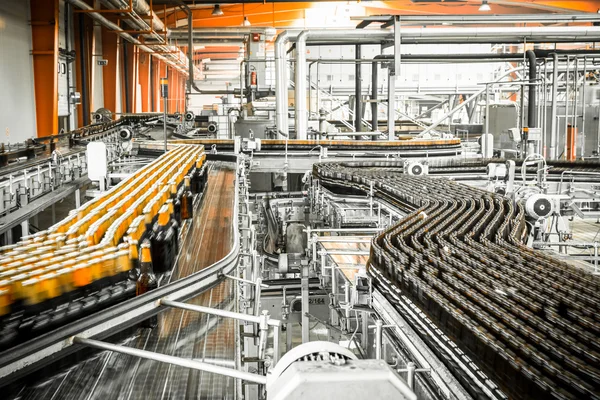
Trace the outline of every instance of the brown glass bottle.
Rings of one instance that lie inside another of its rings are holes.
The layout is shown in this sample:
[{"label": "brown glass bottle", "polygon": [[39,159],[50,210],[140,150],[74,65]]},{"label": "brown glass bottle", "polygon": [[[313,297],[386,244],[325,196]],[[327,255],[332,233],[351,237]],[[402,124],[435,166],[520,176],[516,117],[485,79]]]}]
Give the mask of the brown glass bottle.
[{"label": "brown glass bottle", "polygon": [[192,191],[195,195],[196,194],[200,193],[202,189],[201,186],[201,174],[202,162],[200,157],[196,162],[196,164],[191,177],[191,183]]},{"label": "brown glass bottle", "polygon": [[164,204],[159,211],[158,220],[153,229],[152,240],[151,244],[152,248],[151,252],[155,270],[158,273],[163,273],[170,270],[173,262],[172,258],[173,238],[169,233],[173,229],[170,229],[169,223],[171,219],[171,214],[169,210],[169,206]]},{"label": "brown glass bottle", "polygon": [[169,206],[170,220],[168,226],[174,230],[173,235],[173,248],[175,252],[177,252],[179,248],[179,241],[178,243],[179,236],[180,226],[175,217],[174,211],[174,207],[173,203],[171,199],[170,199],[165,203]]},{"label": "brown glass bottle", "polygon": [[174,212],[174,216],[175,220],[179,223],[181,222],[181,203],[180,194],[178,190],[178,188],[175,182],[171,182],[171,199],[173,200]]},{"label": "brown glass bottle", "polygon": [[130,240],[129,243],[129,252],[130,268],[128,276],[130,280],[135,281],[139,278],[140,274],[140,267],[138,247],[138,240]]},{"label": "brown glass bottle", "polygon": [[184,190],[181,201],[181,219],[191,219],[193,216],[193,194],[191,190],[191,184],[189,176],[185,176],[184,181]]},{"label": "brown glass bottle", "polygon": [[[153,268],[150,243],[146,240],[141,246],[141,251],[140,274],[136,284],[136,296],[138,296],[158,288],[158,282],[153,270]],[[141,327],[153,328],[157,326],[158,322],[157,316],[153,316],[142,322]]]}]

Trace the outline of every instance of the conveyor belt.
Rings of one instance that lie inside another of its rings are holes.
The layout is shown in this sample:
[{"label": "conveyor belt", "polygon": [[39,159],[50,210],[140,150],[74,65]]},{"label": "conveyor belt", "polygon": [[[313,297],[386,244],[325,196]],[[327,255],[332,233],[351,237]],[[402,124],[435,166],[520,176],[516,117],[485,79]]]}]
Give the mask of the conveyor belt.
[{"label": "conveyor belt", "polygon": [[[185,398],[220,399],[233,397],[234,381],[230,378],[168,365],[110,352],[102,352],[47,379],[37,381],[32,376],[18,396],[22,399],[50,398],[59,399],[176,399]],[[176,309],[169,309],[159,314],[159,327],[154,329],[140,328],[123,341],[125,345],[166,354],[197,359],[233,367],[234,357],[234,321]],[[204,201],[200,209],[196,212],[192,226],[181,249],[179,259],[172,275],[172,280],[183,278],[220,260],[229,252],[233,231],[234,183],[235,173],[234,164],[217,162],[210,171]],[[188,301],[187,303],[233,310],[235,298],[234,285],[229,281],[224,281],[217,286]]]},{"label": "conveyor belt", "polygon": [[[600,279],[523,245],[526,234],[523,204],[477,189],[446,180],[409,176],[397,172],[398,163],[353,163],[315,164],[314,173],[330,189],[368,191],[372,182],[377,197],[384,199],[410,214],[394,227],[377,237],[372,244],[369,270],[378,289],[385,293],[400,310],[406,308],[406,299],[435,323],[441,332],[451,339],[513,399],[600,399]],[[471,388],[473,396],[486,396],[481,391]],[[457,370],[456,366],[447,358],[450,369]],[[493,397],[503,397],[496,390]],[[460,379],[469,387],[463,375]]]}]

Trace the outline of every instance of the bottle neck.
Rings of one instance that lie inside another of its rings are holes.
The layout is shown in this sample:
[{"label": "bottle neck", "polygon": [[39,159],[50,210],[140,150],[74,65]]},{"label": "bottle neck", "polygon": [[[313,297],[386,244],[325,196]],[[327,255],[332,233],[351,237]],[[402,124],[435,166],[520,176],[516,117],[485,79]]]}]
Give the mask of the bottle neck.
[{"label": "bottle neck", "polygon": [[167,208],[167,211],[166,211],[159,213],[158,222],[159,226],[163,227],[167,225],[169,221],[170,217],[170,215]]},{"label": "bottle neck", "polygon": [[143,245],[142,247],[141,262],[140,268],[142,273],[147,272],[153,272],[152,261],[151,255],[150,246],[147,246]]}]

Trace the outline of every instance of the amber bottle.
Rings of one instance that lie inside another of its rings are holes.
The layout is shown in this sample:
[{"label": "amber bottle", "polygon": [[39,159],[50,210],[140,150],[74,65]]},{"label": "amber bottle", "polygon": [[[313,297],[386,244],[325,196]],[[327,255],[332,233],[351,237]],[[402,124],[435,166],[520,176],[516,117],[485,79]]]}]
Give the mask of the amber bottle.
[{"label": "amber bottle", "polygon": [[189,176],[185,176],[184,181],[184,190],[181,201],[181,219],[191,219],[193,216],[193,194],[191,190],[191,181]]},{"label": "amber bottle", "polygon": [[171,198],[173,202],[174,208],[174,215],[175,219],[179,224],[181,220],[181,202],[178,190],[178,188],[175,182],[171,182]]},{"label": "amber bottle", "polygon": [[168,235],[169,231],[173,231],[169,224],[171,219],[171,215],[168,204],[165,204],[160,208],[157,222],[153,228],[151,246],[153,247],[151,252],[155,270],[158,273],[163,273],[170,270],[173,261],[171,258],[172,248],[174,244],[172,235]]},{"label": "amber bottle", "polygon": [[[141,246],[141,251],[140,274],[136,283],[136,296],[138,296],[158,288],[158,282],[153,270],[153,267],[151,253],[151,247],[149,241],[145,241]],[[153,328],[157,326],[158,322],[157,316],[153,316],[142,322],[142,327]]]}]

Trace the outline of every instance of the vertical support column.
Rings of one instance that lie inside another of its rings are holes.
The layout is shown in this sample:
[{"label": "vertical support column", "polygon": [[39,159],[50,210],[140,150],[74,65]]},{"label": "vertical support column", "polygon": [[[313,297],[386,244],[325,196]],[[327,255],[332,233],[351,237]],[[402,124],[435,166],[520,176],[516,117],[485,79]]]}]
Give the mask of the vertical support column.
[{"label": "vertical support column", "polygon": [[310,322],[308,317],[309,309],[309,272],[308,265],[302,265],[301,291],[301,296],[302,314],[301,318],[302,322],[302,343],[306,343],[310,341],[310,333],[309,328]]},{"label": "vertical support column", "polygon": [[36,105],[36,114],[37,136],[46,136],[58,133],[58,47],[59,25],[59,9],[58,0],[31,0],[30,6],[31,10],[32,44],[35,101]]},{"label": "vertical support column", "polygon": [[[378,95],[378,63],[373,61],[371,69],[371,75],[372,79],[371,84],[371,119],[372,131],[374,132],[378,131],[378,105],[377,101]],[[376,136],[372,136],[372,140],[376,140]]]},{"label": "vertical support column", "polygon": [[390,65],[388,69],[388,124],[388,140],[395,140],[395,94],[396,78]]},{"label": "vertical support column", "polygon": [[123,92],[124,104],[123,113],[130,113],[131,111],[131,64],[130,57],[129,45],[126,41],[122,41],[123,61]]},{"label": "vertical support column", "polygon": [[78,19],[78,43],[76,47],[77,48],[78,58],[79,86],[81,93],[81,103],[79,107],[79,112],[78,119],[81,125],[88,125],[90,116],[89,99],[89,80],[90,76],[89,71],[89,47],[87,46],[88,38],[86,34],[88,28],[83,14],[79,14]]},{"label": "vertical support column", "polygon": [[114,113],[121,113],[120,103],[121,104],[120,98],[121,94],[120,89],[120,76],[118,71],[119,61],[119,36],[102,27],[102,51],[103,57],[108,63],[102,68],[103,79],[104,107],[113,112]]},{"label": "vertical support column", "polygon": [[98,61],[102,59],[103,53],[102,31],[103,27],[99,24],[93,21],[91,35],[90,66],[89,70],[90,80],[89,88],[90,86],[90,111],[94,111],[100,108],[104,107],[103,78],[103,74],[102,69],[105,67],[98,65]]},{"label": "vertical support column", "polygon": [[558,54],[553,52],[553,71],[551,103],[551,127],[550,148],[549,159],[557,159],[557,137],[558,133],[557,116],[558,77]]},{"label": "vertical support column", "polygon": [[[360,62],[361,56],[361,45],[355,45],[355,57],[357,61],[355,64],[355,132],[362,132],[362,78],[361,74],[362,70],[362,66]],[[356,139],[360,139],[360,137],[356,137]]]},{"label": "vertical support column", "polygon": [[379,319],[375,321],[375,359],[379,359],[378,360],[382,359],[382,346],[383,322]]},{"label": "vertical support column", "polygon": [[150,67],[152,60],[150,54],[144,52],[140,52],[139,57],[139,79],[141,90],[141,112],[151,112],[151,87],[150,82],[151,80]]}]

